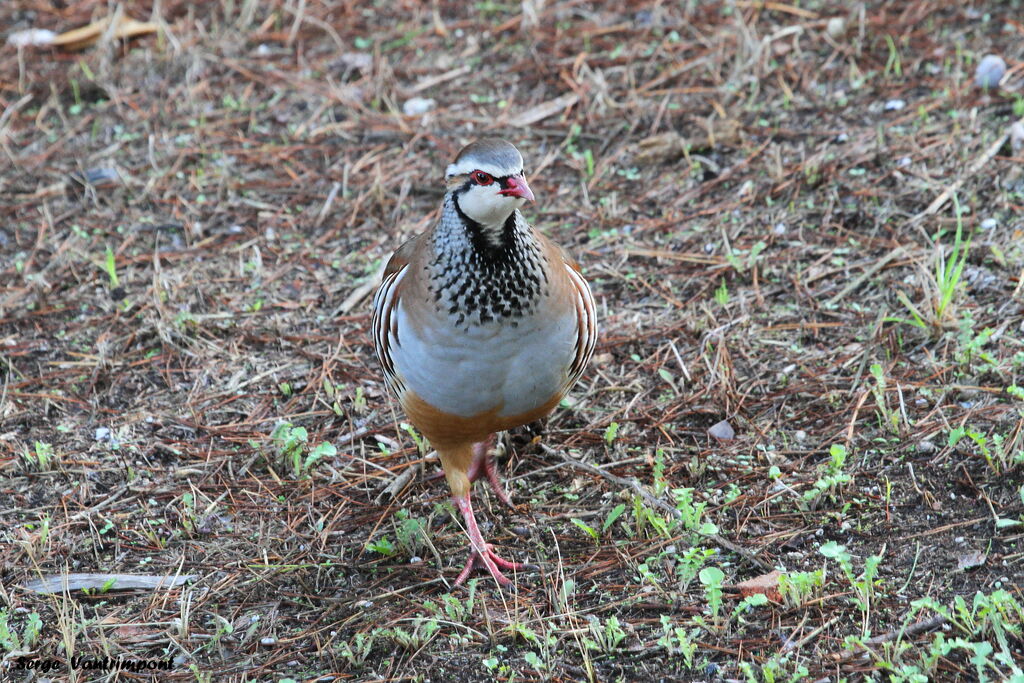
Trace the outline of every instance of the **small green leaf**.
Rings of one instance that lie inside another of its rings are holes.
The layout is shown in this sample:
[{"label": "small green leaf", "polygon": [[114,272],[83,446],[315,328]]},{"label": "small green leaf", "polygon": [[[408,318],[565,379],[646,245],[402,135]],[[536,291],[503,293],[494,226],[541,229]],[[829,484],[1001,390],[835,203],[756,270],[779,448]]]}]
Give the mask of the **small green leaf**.
[{"label": "small green leaf", "polygon": [[835,541],[830,541],[819,547],[819,552],[824,556],[831,559],[839,558],[846,555],[846,548]]},{"label": "small green leaf", "polygon": [[626,508],[625,503],[621,503],[611,510],[602,526],[602,532],[606,532],[618,518],[622,515]]},{"label": "small green leaf", "polygon": [[573,517],[570,521],[589,535],[595,540],[597,540],[599,536],[597,531],[591,527],[581,520]]},{"label": "small green leaf", "polygon": [[303,468],[307,469],[318,461],[324,457],[334,457],[337,453],[337,448],[329,441],[320,444],[310,451],[304,462]]},{"label": "small green leaf", "polygon": [[701,583],[705,585],[720,585],[724,579],[724,574],[721,569],[714,567],[706,567],[699,572],[698,577]]},{"label": "small green leaf", "polygon": [[609,446],[613,443],[618,433],[619,425],[617,422],[611,422],[608,426],[605,431],[604,438],[606,442]]},{"label": "small green leaf", "polygon": [[109,277],[111,289],[119,286],[119,281],[116,269],[116,263],[114,254],[109,244],[106,248],[104,268]]}]

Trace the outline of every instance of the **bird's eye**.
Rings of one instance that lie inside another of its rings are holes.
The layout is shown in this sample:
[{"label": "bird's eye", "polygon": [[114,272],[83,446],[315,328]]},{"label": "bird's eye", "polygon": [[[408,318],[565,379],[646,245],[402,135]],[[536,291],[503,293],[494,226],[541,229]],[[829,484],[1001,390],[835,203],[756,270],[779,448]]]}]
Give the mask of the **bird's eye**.
[{"label": "bird's eye", "polygon": [[473,172],[472,177],[475,182],[479,185],[487,185],[491,184],[494,180],[492,176],[482,171],[477,170]]}]

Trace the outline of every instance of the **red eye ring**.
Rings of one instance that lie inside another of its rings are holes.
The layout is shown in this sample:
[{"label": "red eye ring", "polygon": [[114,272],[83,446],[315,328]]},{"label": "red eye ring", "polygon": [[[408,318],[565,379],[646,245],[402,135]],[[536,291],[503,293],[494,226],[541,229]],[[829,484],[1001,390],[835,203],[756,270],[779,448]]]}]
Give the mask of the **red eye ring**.
[{"label": "red eye ring", "polygon": [[495,180],[491,175],[479,170],[477,170],[472,173],[472,178],[476,184],[485,186],[490,184]]}]

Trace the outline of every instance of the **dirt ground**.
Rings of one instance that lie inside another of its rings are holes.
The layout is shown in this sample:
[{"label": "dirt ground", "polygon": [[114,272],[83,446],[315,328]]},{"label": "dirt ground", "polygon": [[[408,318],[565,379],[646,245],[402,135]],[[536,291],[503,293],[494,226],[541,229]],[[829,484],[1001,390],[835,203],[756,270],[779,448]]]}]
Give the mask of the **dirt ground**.
[{"label": "dirt ground", "polygon": [[[84,669],[73,657],[172,661],[160,681],[554,681],[1023,680],[1024,521],[1024,173],[1024,38],[1021,2],[582,2],[347,2],[222,0],[206,3],[9,0],[0,4],[2,35],[34,27],[63,32],[120,11],[157,31],[122,41],[106,32],[86,50],[0,46],[0,658],[0,680],[146,680],[154,673]],[[504,509],[483,485],[474,494],[485,533],[503,556],[532,563],[504,593],[487,577],[453,589],[467,546],[428,446],[407,428],[383,384],[367,336],[372,291],[389,251],[437,218],[444,168],[463,144],[481,135],[501,135],[521,148],[536,198],[526,217],[579,257],[598,303],[602,338],[586,376],[547,422],[512,432],[502,467],[518,510]],[[37,581],[67,572],[163,576],[160,588],[108,577],[42,594]],[[999,54],[1008,66],[998,86],[977,88],[974,74],[985,54]]]}]

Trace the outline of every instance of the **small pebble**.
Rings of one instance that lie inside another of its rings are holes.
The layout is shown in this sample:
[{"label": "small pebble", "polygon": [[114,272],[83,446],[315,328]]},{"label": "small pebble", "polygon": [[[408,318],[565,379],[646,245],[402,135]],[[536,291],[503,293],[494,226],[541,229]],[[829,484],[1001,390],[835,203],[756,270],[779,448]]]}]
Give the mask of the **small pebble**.
[{"label": "small pebble", "polygon": [[978,88],[996,88],[1006,72],[1007,66],[1005,61],[999,55],[986,55],[979,63],[975,73],[975,83]]},{"label": "small pebble", "polygon": [[106,427],[98,427],[95,431],[95,441],[102,441],[110,439],[111,435],[111,430]]},{"label": "small pebble", "polygon": [[277,640],[273,637],[265,637],[260,639],[260,644],[266,646],[271,646],[276,644]]},{"label": "small pebble", "polygon": [[713,437],[720,440],[731,440],[735,438],[735,431],[728,421],[722,420],[708,429],[708,434]]},{"label": "small pebble", "polygon": [[703,248],[703,251],[707,254],[713,254],[715,251],[715,245],[712,243],[706,243]]},{"label": "small pebble", "polygon": [[962,536],[958,536],[953,540],[957,543],[963,543],[965,540],[966,539]]},{"label": "small pebble", "polygon": [[835,142],[841,144],[848,142],[850,136],[846,133],[841,133],[835,137]]},{"label": "small pebble", "polygon": [[995,218],[988,218],[981,221],[980,226],[981,230],[990,230],[996,227],[998,223]]},{"label": "small pebble", "polygon": [[802,442],[807,439],[807,433],[803,430],[799,430],[794,433],[794,437],[797,441]]},{"label": "small pebble", "polygon": [[905,167],[911,165],[912,161],[910,157],[904,156],[896,163],[900,167]]},{"label": "small pebble", "polygon": [[354,53],[344,53],[340,55],[339,60],[345,67],[366,72],[370,70],[372,66],[373,59],[372,54],[360,52]]},{"label": "small pebble", "polygon": [[901,99],[893,99],[886,102],[884,106],[886,111],[896,111],[901,110],[906,107],[906,102]]},{"label": "small pebble", "polygon": [[930,441],[923,441],[918,444],[917,448],[918,452],[923,453],[930,453],[936,451],[936,446],[934,442]]},{"label": "small pebble", "polygon": [[652,26],[654,22],[653,19],[653,13],[647,9],[636,12],[634,20],[638,27],[645,28]]},{"label": "small pebble", "polygon": [[16,47],[35,46],[43,46],[50,45],[57,36],[55,32],[44,29],[28,29],[11,33],[7,39],[8,44]]},{"label": "small pebble", "polygon": [[827,21],[826,30],[827,34],[834,39],[839,39],[846,33],[846,20],[842,17],[832,17]]},{"label": "small pebble", "polygon": [[409,559],[409,563],[412,564],[417,564],[422,562],[424,560],[418,556],[414,556]]},{"label": "small pebble", "polygon": [[271,54],[271,49],[266,43],[262,43],[257,47],[256,52],[257,56],[266,56]]},{"label": "small pebble", "polygon": [[403,113],[407,116],[419,116],[433,109],[436,105],[435,99],[429,99],[417,97],[413,97],[403,104]]},{"label": "small pebble", "polygon": [[781,222],[774,225],[773,231],[776,236],[782,236],[786,234],[787,229],[787,225]]},{"label": "small pebble", "polygon": [[1010,131],[1011,148],[1015,154],[1023,150],[1024,150],[1024,123],[1018,121],[1011,126]]}]

